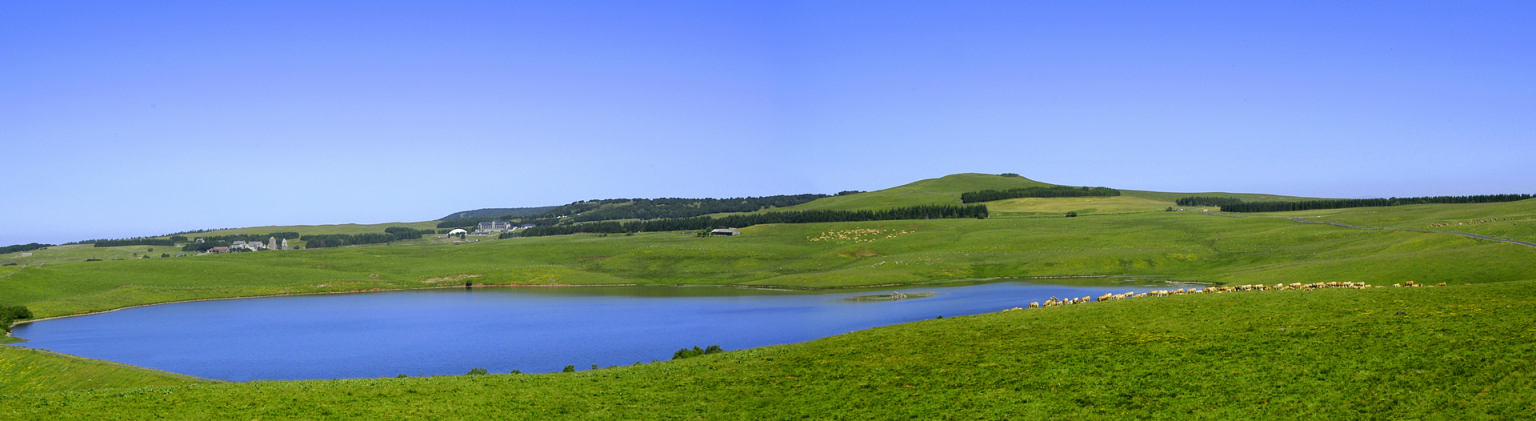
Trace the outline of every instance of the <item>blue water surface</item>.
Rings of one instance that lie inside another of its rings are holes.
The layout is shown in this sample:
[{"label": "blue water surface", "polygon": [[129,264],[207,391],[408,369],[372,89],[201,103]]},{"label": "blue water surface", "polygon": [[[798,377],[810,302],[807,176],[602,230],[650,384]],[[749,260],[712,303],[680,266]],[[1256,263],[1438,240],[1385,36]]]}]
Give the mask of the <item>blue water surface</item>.
[{"label": "blue water surface", "polygon": [[[669,359],[678,348],[718,344],[728,350],[801,342],[868,328],[934,318],[993,312],[1053,297],[1097,296],[1109,292],[1148,291],[1146,287],[1084,287],[1001,282],[965,286],[908,288],[836,293],[761,291],[711,287],[478,288],[471,290],[423,290],[331,295],[293,296],[180,303],[127,309],[108,313],[43,321],[17,326],[13,335],[28,339],[23,346],[221,380],[319,379],[463,374],[472,368],[487,368],[491,373],[560,371],[566,364],[585,369]],[[847,301],[848,297],[896,292],[937,292],[935,297],[890,301]]]}]

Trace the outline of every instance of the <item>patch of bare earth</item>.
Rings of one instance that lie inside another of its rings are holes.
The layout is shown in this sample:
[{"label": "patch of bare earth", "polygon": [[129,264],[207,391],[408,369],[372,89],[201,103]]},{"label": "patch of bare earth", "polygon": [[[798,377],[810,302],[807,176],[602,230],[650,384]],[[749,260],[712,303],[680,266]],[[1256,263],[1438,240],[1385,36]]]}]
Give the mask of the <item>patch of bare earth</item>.
[{"label": "patch of bare earth", "polygon": [[468,279],[477,278],[483,276],[478,274],[460,274],[458,275],[452,275],[443,277],[431,278],[421,281],[424,283],[430,283],[451,282],[462,281]]}]

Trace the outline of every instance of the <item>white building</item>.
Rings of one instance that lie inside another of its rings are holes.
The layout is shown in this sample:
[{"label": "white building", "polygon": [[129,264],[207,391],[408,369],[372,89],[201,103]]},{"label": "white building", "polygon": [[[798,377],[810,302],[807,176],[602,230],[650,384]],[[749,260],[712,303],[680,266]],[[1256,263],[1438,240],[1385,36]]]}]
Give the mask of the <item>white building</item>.
[{"label": "white building", "polygon": [[510,230],[512,227],[511,223],[506,221],[487,221],[485,222],[480,222],[477,228],[477,232],[501,232]]}]

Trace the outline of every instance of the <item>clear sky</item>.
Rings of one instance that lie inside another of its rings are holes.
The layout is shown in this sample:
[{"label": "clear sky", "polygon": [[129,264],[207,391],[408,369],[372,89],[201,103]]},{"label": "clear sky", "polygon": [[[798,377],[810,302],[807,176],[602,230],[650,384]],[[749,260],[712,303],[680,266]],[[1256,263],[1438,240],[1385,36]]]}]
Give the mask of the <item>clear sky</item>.
[{"label": "clear sky", "polygon": [[734,197],[878,189],[957,172],[1016,173],[1044,182],[1164,191],[1225,191],[1339,197],[1536,193],[1536,2],[1285,1],[1127,2],[1000,1],[392,2],[381,1],[135,2],[0,1],[0,245],[153,235],[200,228],[431,220],[460,210],[564,204],[575,200],[622,197]]}]

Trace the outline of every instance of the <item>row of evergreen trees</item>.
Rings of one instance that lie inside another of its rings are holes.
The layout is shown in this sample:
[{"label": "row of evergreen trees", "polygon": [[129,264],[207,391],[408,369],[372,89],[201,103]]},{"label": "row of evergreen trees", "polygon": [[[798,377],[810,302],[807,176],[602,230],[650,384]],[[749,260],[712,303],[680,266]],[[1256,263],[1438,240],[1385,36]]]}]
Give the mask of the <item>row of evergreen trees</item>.
[{"label": "row of evergreen trees", "polygon": [[[718,213],[737,212],[751,212],[771,208],[779,208],[797,205],[828,196],[820,194],[804,194],[800,195],[787,195],[718,199],[709,198],[697,199],[681,198],[631,199],[627,202],[613,204],[569,217],[574,222],[602,221],[624,219],[642,219],[685,218]],[[537,219],[536,215],[526,219]]]},{"label": "row of evergreen trees", "polygon": [[986,190],[962,193],[961,197],[962,203],[975,203],[1015,198],[1036,197],[1088,197],[1121,196],[1120,191],[1105,187],[1042,186],[999,190]]},{"label": "row of evergreen trees", "polygon": [[1197,196],[1193,197],[1185,197],[1176,200],[1176,204],[1180,206],[1221,206],[1242,203],[1242,199],[1230,197],[1210,197]]},{"label": "row of evergreen trees", "polygon": [[387,227],[384,233],[368,233],[351,235],[345,234],[334,234],[306,235],[299,238],[305,242],[305,248],[322,248],[364,244],[375,244],[414,239],[418,239],[425,235],[429,235],[434,232],[430,230],[418,230],[407,227]]},{"label": "row of evergreen trees", "polygon": [[105,239],[94,240],[88,241],[93,243],[93,247],[104,247],[127,246],[143,245],[150,246],[163,246],[170,247],[175,245],[173,240],[167,239],[155,238],[147,237],[138,237],[140,238],[114,239],[109,240]]},{"label": "row of evergreen trees", "polygon": [[519,236],[543,236],[588,233],[615,234],[619,233],[703,230],[732,227],[739,228],[761,224],[876,221],[882,220],[984,218],[988,216],[986,205],[929,205],[877,210],[821,210],[732,215],[717,218],[704,216],[689,218],[677,218],[622,222],[607,221],[568,225],[538,226],[520,231],[502,234],[500,238]]},{"label": "row of evergreen trees", "polygon": [[40,249],[54,246],[49,244],[29,243],[30,244],[15,245],[0,247],[0,254],[18,253]]},{"label": "row of evergreen trees", "polygon": [[[636,219],[645,220],[675,218],[687,218],[718,213],[759,211],[763,209],[793,206],[830,196],[822,194],[802,194],[718,199],[710,198],[607,199],[582,201],[559,206],[542,213],[519,217],[479,218],[467,218],[439,222],[436,228],[471,228],[482,222],[494,220],[506,220],[537,225],[571,224],[581,222],[606,221],[624,219]],[[839,194],[850,194],[853,192],[843,192]]]},{"label": "row of evergreen trees", "polygon": [[1530,199],[1534,196],[1528,194],[1504,194],[1500,195],[1449,196],[1373,199],[1340,199],[1293,201],[1275,201],[1238,203],[1220,206],[1222,212],[1270,212],[1367,207],[1380,207],[1419,204],[1455,204],[1509,202]]},{"label": "row of evergreen trees", "polygon": [[479,223],[497,220],[497,218],[460,218],[462,219],[457,219],[442,221],[437,224],[437,228],[441,228],[450,230],[456,228],[471,228],[476,227]]}]

